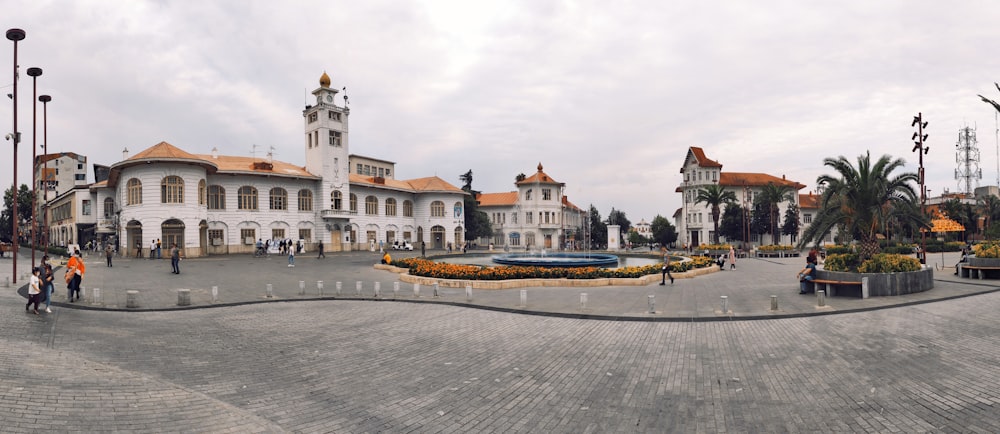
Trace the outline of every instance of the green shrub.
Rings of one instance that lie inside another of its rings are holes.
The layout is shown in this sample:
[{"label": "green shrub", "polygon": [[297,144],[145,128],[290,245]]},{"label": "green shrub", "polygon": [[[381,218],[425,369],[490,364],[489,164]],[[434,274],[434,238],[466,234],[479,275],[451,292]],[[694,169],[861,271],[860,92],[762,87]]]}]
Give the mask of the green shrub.
[{"label": "green shrub", "polygon": [[856,270],[860,264],[858,255],[854,253],[837,253],[833,254],[828,254],[824,263],[824,269],[830,271],[850,272]]},{"label": "green shrub", "polygon": [[858,267],[858,272],[863,273],[888,273],[917,271],[921,269],[921,264],[916,258],[895,254],[879,253],[863,263]]},{"label": "green shrub", "polygon": [[836,254],[849,254],[856,252],[852,246],[827,246],[826,251],[827,255]]}]

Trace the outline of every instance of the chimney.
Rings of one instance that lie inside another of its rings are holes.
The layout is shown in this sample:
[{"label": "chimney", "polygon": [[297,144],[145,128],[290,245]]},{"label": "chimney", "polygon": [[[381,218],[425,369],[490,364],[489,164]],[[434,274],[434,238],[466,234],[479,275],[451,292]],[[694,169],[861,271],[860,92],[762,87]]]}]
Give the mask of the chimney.
[{"label": "chimney", "polygon": [[127,148],[128,147],[125,147],[122,152],[122,159],[123,161],[128,159],[129,152]]},{"label": "chimney", "polygon": [[218,159],[218,152],[217,147],[213,147],[211,154],[213,159]]},{"label": "chimney", "polygon": [[782,180],[786,180],[786,177],[783,173],[782,178]]}]

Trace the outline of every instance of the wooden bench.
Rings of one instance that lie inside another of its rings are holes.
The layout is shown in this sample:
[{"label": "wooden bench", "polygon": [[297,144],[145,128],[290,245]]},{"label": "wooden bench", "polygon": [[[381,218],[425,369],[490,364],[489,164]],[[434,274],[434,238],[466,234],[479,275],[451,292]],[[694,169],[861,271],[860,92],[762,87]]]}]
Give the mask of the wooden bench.
[{"label": "wooden bench", "polygon": [[863,277],[861,281],[844,281],[836,280],[816,279],[812,281],[814,285],[825,285],[826,294],[831,297],[836,295],[836,286],[860,286],[862,299],[867,299],[869,294],[868,290],[867,277]]},{"label": "wooden bench", "polygon": [[986,271],[993,270],[1000,270],[1000,267],[994,266],[974,266],[963,264],[959,264],[959,273],[960,277],[967,278],[965,277],[972,278],[972,272],[975,271],[977,275],[976,277],[981,280],[985,278]]}]

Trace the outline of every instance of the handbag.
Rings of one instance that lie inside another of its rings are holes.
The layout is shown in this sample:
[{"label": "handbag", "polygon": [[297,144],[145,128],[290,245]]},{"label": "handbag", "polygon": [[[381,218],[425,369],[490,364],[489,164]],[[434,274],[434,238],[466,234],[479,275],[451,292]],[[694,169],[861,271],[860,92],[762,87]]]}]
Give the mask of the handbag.
[{"label": "handbag", "polygon": [[68,284],[72,281],[74,274],[72,271],[73,270],[67,270],[64,277],[65,277],[65,282]]}]

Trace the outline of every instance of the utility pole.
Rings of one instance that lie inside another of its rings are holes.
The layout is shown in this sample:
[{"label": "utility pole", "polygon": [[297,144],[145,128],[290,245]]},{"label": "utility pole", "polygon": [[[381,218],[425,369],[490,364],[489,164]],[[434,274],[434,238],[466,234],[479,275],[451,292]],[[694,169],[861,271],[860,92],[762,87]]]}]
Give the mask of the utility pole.
[{"label": "utility pole", "polygon": [[[923,163],[923,156],[929,151],[929,147],[924,145],[928,135],[923,132],[929,123],[922,119],[922,113],[918,112],[918,115],[914,116],[911,126],[916,126],[917,130],[911,138],[915,144],[911,152],[917,152],[919,159],[918,182],[920,186],[920,206],[922,215],[926,214],[925,208],[927,192],[925,184],[925,173]],[[926,230],[921,230],[921,240],[920,263],[926,265]]]}]

